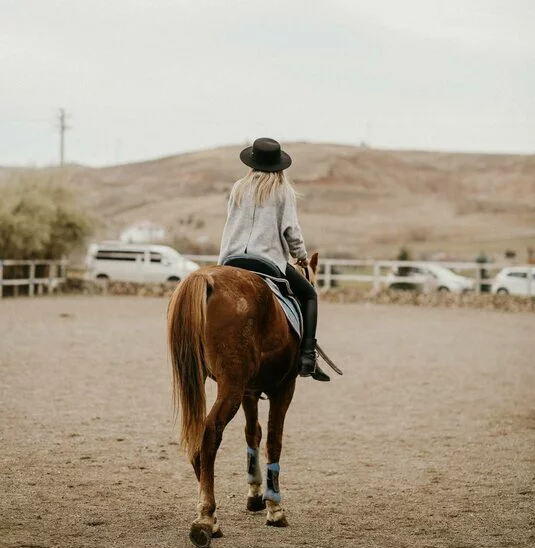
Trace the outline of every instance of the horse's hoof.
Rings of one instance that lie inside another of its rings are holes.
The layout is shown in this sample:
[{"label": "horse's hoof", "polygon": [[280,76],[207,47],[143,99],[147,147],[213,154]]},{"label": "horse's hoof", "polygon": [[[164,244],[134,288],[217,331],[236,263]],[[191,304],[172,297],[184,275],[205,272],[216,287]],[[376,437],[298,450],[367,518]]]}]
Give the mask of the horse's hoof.
[{"label": "horse's hoof", "polygon": [[212,537],[212,529],[211,525],[194,523],[191,527],[189,537],[191,542],[198,548],[207,548],[210,546]]},{"label": "horse's hoof", "polygon": [[247,510],[253,512],[258,512],[263,510],[266,508],[266,504],[261,495],[257,495],[252,497],[248,497],[247,502]]},{"label": "horse's hoof", "polygon": [[224,537],[224,535],[221,529],[219,528],[214,532],[213,530],[212,534],[212,538],[220,538]]},{"label": "horse's hoof", "polygon": [[282,518],[276,521],[270,520],[269,519],[265,522],[267,526],[280,527],[285,527],[289,526],[289,524],[285,516],[282,517]]}]

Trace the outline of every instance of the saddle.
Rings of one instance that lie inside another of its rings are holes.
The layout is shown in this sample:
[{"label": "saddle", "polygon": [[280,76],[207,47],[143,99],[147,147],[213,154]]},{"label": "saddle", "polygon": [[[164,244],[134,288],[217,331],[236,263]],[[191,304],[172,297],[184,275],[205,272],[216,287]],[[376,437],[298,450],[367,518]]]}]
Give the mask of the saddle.
[{"label": "saddle", "polygon": [[272,261],[263,257],[252,254],[240,254],[227,257],[221,265],[239,268],[253,272],[260,276],[266,283],[280,303],[291,326],[300,339],[302,338],[303,328],[303,321],[300,306],[297,300],[294,296],[288,281],[277,265]]},{"label": "saddle", "polygon": [[[282,272],[274,262],[263,257],[252,254],[238,254],[227,257],[222,263],[222,265],[235,267],[244,269],[255,273],[262,277],[281,305],[290,325],[301,341],[303,333],[303,320],[299,303],[294,296],[289,283]],[[326,354],[318,344],[316,344],[316,349],[318,353],[329,366],[341,376],[343,373]]]}]

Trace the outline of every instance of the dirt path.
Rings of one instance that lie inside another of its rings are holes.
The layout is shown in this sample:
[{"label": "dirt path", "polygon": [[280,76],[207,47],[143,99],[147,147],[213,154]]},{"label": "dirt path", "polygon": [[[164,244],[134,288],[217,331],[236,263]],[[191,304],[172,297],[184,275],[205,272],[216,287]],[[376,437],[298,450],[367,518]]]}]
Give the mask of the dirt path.
[{"label": "dirt path", "polygon": [[[288,417],[281,466],[281,488],[291,527],[281,530],[264,527],[264,516],[246,514],[245,445],[241,412],[227,429],[217,461],[216,492],[224,538],[213,542],[214,548],[285,547],[522,547],[535,546],[535,315],[483,311],[358,305],[321,305],[320,340],[347,373],[326,385],[302,378]],[[170,378],[165,345],[165,299],[64,297],[0,301],[0,547],[188,547],[187,534],[195,512],[197,488],[192,469],[178,452],[170,402]],[[267,404],[262,402],[262,420],[265,425]]]}]

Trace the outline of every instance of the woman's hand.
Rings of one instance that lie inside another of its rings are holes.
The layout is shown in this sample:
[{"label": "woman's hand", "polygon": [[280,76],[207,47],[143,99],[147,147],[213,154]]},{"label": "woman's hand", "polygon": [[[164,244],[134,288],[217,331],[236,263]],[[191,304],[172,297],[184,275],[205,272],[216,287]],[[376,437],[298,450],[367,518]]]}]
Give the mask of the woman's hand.
[{"label": "woman's hand", "polygon": [[306,257],[298,259],[297,260],[297,265],[298,265],[303,268],[306,268],[309,264],[308,258]]}]

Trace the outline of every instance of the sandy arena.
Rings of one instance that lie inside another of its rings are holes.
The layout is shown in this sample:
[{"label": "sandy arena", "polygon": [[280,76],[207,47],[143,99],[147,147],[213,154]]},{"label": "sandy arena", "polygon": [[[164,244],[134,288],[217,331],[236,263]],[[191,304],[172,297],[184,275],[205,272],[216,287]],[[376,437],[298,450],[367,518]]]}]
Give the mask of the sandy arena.
[{"label": "sandy arena", "polygon": [[[246,513],[246,451],[241,410],[227,429],[216,461],[218,515],[225,537],[212,542],[215,548],[318,547],[408,548],[419,547],[535,547],[535,315],[486,311],[321,303],[319,338],[324,348],[346,372],[328,385],[301,378],[287,419],[281,465],[281,488],[290,528],[278,529],[265,527],[265,516]],[[177,448],[177,426],[173,423],[165,334],[166,299],[115,297],[47,297],[0,301],[0,546],[13,548],[92,547],[189,547],[188,531],[195,514],[197,487],[192,468]],[[265,435],[267,402],[260,402]],[[210,399],[215,396],[214,384],[208,384]]]}]

